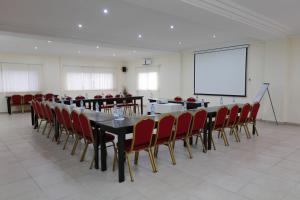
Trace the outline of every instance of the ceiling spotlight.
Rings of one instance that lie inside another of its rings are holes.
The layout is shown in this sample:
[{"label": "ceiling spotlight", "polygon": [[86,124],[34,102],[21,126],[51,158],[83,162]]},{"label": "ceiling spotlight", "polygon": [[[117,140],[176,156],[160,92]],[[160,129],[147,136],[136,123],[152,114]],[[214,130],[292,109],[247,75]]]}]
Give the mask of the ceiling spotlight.
[{"label": "ceiling spotlight", "polygon": [[98,44],[96,47],[98,50],[100,48]]},{"label": "ceiling spotlight", "polygon": [[82,28],[84,26],[82,24],[78,24],[78,28]]},{"label": "ceiling spotlight", "polygon": [[113,54],[114,58],[116,55],[114,52]]},{"label": "ceiling spotlight", "polygon": [[36,50],[39,48],[36,46],[33,48]]},{"label": "ceiling spotlight", "polygon": [[108,14],[108,9],[104,9],[103,12],[105,15]]},{"label": "ceiling spotlight", "polygon": [[216,35],[214,33],[212,37],[215,38],[216,38]]},{"label": "ceiling spotlight", "polygon": [[78,50],[78,54],[80,54],[82,52]]},{"label": "ceiling spotlight", "polygon": [[46,41],[49,43],[52,43],[52,41],[50,40]]},{"label": "ceiling spotlight", "polygon": [[140,34],[138,34],[138,38],[141,39],[142,37],[142,35]]},{"label": "ceiling spotlight", "polygon": [[170,25],[170,29],[173,30],[174,29],[174,25]]},{"label": "ceiling spotlight", "polygon": [[180,41],[177,43],[180,45],[182,45],[182,42]]},{"label": "ceiling spotlight", "polygon": [[136,53],[138,51],[134,50],[133,49],[133,53]]}]

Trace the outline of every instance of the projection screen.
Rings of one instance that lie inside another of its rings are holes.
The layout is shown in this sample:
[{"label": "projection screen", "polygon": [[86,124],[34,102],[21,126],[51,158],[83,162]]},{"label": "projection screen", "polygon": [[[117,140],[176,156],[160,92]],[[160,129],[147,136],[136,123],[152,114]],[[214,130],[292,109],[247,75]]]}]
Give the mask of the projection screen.
[{"label": "projection screen", "polygon": [[246,88],[247,66],[247,55],[248,45],[239,45],[241,46],[228,47],[201,51],[195,52],[194,57],[194,95],[204,95],[227,96],[237,96],[246,97]]}]

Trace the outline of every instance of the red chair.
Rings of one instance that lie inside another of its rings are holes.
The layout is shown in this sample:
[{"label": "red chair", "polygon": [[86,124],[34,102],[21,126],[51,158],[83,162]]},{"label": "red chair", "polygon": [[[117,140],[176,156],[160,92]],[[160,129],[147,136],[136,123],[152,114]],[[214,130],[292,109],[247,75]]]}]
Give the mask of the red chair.
[{"label": "red chair", "polygon": [[69,101],[72,100],[72,97],[68,96],[64,98],[66,99],[65,100]]},{"label": "red chair", "polygon": [[11,98],[11,106],[15,106],[20,108],[20,111],[22,111],[22,96],[20,95],[12,95]]},{"label": "red chair", "polygon": [[196,102],[196,99],[192,97],[189,97],[187,100],[187,102],[193,103]]},{"label": "red chair", "polygon": [[[124,110],[125,108],[125,113],[129,115],[133,115],[135,109],[139,114],[140,110],[139,112],[139,105],[137,103],[133,103],[135,102],[131,99],[126,99],[125,101]],[[125,97],[127,98],[131,98],[132,96],[133,95],[128,93]]]},{"label": "red chair", "polygon": [[[55,110],[56,122],[58,124],[59,128],[59,134],[57,140],[57,144],[61,143],[60,142],[61,134],[62,136],[64,130],[66,133],[66,130],[64,126],[64,122],[62,112],[60,108],[59,107],[55,107],[54,112]],[[53,137],[52,141],[56,140],[55,139],[55,137]]]},{"label": "red chair", "polygon": [[[225,146],[229,146],[228,140],[224,129],[225,127],[226,119],[228,111],[228,108],[224,107],[221,107],[217,112],[214,123],[213,131],[218,131],[221,136],[223,139]],[[212,142],[215,150],[215,143],[212,136]]]},{"label": "red chair", "polygon": [[34,97],[35,100],[41,102],[44,96],[42,95],[44,94],[36,94]]},{"label": "red chair", "polygon": [[153,143],[154,148],[155,146],[154,153],[155,157],[157,157],[158,151],[158,147],[163,144],[168,146],[169,151],[171,159],[173,165],[177,164],[176,163],[173,152],[172,145],[173,134],[173,129],[176,119],[173,115],[169,114],[162,116],[158,122],[156,134],[153,135],[154,140]]},{"label": "red chair", "polygon": [[45,111],[47,119],[47,124],[51,125],[50,126],[50,128],[48,132],[47,137],[48,139],[50,136],[50,134],[54,126],[54,117],[52,113],[52,111],[49,105],[47,103],[45,106]]},{"label": "red chair", "polygon": [[189,154],[189,157],[192,158],[191,150],[189,142],[189,136],[192,119],[193,117],[191,113],[187,112],[183,112],[177,117],[176,128],[173,137],[173,146],[172,144],[173,152],[174,155],[175,140],[183,140],[186,144],[187,150]]},{"label": "red chair", "polygon": [[[94,133],[90,124],[90,121],[85,114],[81,113],[79,116],[79,119],[85,143],[84,149],[80,160],[81,162],[84,161],[85,155],[89,144],[94,144]],[[105,138],[106,139],[105,143],[111,143],[113,144],[109,146],[113,146],[114,150],[113,168],[113,172],[114,171],[117,158],[117,151],[116,146],[114,142],[115,137],[111,134],[106,133]],[[95,159],[95,155],[94,153],[93,159],[90,166],[90,168],[91,170]],[[108,145],[107,147],[109,147]]]},{"label": "red chair", "polygon": [[101,108],[105,111],[103,112],[111,113],[111,109],[112,109],[114,105],[114,101],[112,100],[108,100],[113,98],[113,95],[109,94],[105,96],[106,101],[102,104],[104,105],[101,105]]},{"label": "red chair", "polygon": [[33,100],[33,95],[29,94],[27,94],[23,96],[23,103],[22,101],[23,108],[23,112],[25,110],[25,106],[29,106],[31,101]]},{"label": "red chair", "polygon": [[180,102],[184,100],[180,97],[178,96],[173,99],[177,102]]},{"label": "red chair", "polygon": [[77,96],[76,95],[75,100],[80,101],[81,100],[85,100],[85,97],[83,96]]},{"label": "red chair", "polygon": [[126,158],[128,166],[131,179],[131,181],[134,181],[133,174],[131,167],[130,160],[130,154],[134,152],[135,154],[135,163],[137,163],[139,152],[139,151],[144,150],[148,152],[149,158],[152,168],[153,172],[156,172],[156,165],[154,159],[153,153],[151,147],[152,147],[152,143],[153,131],[155,125],[155,121],[149,118],[143,118],[134,125],[133,136],[133,137],[134,138],[125,140],[125,150]]},{"label": "red chair", "polygon": [[67,136],[63,147],[63,150],[65,150],[69,137],[75,135],[72,123],[71,117],[69,111],[65,108],[63,108],[61,112],[62,114],[64,125],[66,132]]},{"label": "red chair", "polygon": [[81,141],[83,139],[83,135],[82,130],[79,119],[79,115],[77,111],[76,112],[75,110],[71,112],[71,116],[73,128],[76,138],[72,149],[71,155],[74,155],[78,144],[80,140]]},{"label": "red chair", "polygon": [[198,139],[199,137],[204,151],[205,153],[206,151],[206,149],[203,140],[202,134],[204,131],[206,125],[207,117],[207,111],[202,109],[199,109],[194,115],[192,122],[191,129],[189,137],[197,136],[196,137],[196,144],[198,143]]},{"label": "red chair", "polygon": [[237,126],[240,126],[240,132],[242,127],[243,127],[245,131],[246,135],[248,139],[251,138],[250,132],[247,125],[249,117],[248,119],[248,117],[251,110],[251,105],[248,103],[247,103],[243,105],[239,118],[237,124]]},{"label": "red chair", "polygon": [[249,124],[249,123],[255,125],[252,127],[256,130],[254,130],[257,136],[258,136],[258,132],[256,126],[256,120],[258,112],[260,107],[260,103],[259,102],[255,102],[252,107],[251,114],[250,112],[250,117],[248,118],[248,122],[247,124]]},{"label": "red chair", "polygon": [[236,104],[232,106],[229,112],[229,115],[227,119],[226,118],[226,123],[225,128],[229,128],[230,130],[230,134],[232,134],[233,133],[237,142],[240,142],[240,140],[237,129],[237,123],[239,110],[239,106]]},{"label": "red chair", "polygon": [[[34,113],[34,117],[35,121],[37,117],[37,121],[39,117],[39,113],[36,105],[36,101],[34,99],[31,103],[32,108],[33,108]],[[38,123],[37,124],[38,126]]]},{"label": "red chair", "polygon": [[44,113],[41,103],[42,102],[36,101],[35,100],[35,104],[38,115],[38,119],[40,119],[40,123],[38,123],[38,127],[37,129],[38,133],[41,126],[43,121],[47,122],[45,121],[47,121],[46,113]]},{"label": "red chair", "polygon": [[[122,99],[117,99],[116,102],[118,107],[121,107],[125,105],[127,103]],[[123,97],[119,94],[115,95],[115,98],[121,98]]]},{"label": "red chair", "polygon": [[94,99],[102,99],[102,96],[101,95],[98,95],[94,96]]},{"label": "red chair", "polygon": [[54,94],[50,93],[49,93],[45,95],[45,100],[48,101],[52,101],[52,99],[54,96]]}]

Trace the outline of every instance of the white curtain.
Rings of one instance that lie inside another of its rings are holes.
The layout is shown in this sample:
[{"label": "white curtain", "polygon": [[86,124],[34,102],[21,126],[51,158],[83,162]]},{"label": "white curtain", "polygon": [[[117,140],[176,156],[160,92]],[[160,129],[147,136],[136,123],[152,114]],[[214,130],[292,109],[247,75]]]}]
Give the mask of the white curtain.
[{"label": "white curtain", "polygon": [[99,67],[90,67],[70,66],[64,66],[65,88],[65,89],[69,91],[84,90],[114,90],[115,83],[115,76],[114,69],[103,68]]},{"label": "white curtain", "polygon": [[6,63],[2,63],[1,68],[2,73],[2,77],[0,80],[0,89],[2,88],[3,93],[4,92],[23,92],[40,91],[41,87],[42,65],[18,64]]},{"label": "white curtain", "polygon": [[138,85],[137,89],[140,91],[157,91],[158,89],[158,76],[159,68],[157,67],[150,67],[144,68],[145,67],[137,69],[138,74],[138,78],[137,76],[138,81],[137,85]]}]

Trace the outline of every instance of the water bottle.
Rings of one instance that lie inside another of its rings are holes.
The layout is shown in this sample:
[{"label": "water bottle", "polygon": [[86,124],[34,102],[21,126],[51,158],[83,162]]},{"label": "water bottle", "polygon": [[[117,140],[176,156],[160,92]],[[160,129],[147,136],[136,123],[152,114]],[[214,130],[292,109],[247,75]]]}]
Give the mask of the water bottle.
[{"label": "water bottle", "polygon": [[236,101],[235,97],[233,97],[233,103],[237,102]]},{"label": "water bottle", "polygon": [[204,99],[202,99],[201,104],[202,107],[205,107],[205,103]]},{"label": "water bottle", "polygon": [[223,105],[223,97],[221,95],[220,100],[220,105]]},{"label": "water bottle", "polygon": [[85,93],[85,98],[88,99],[88,93]]},{"label": "water bottle", "polygon": [[199,102],[199,98],[197,94],[196,98],[196,102]]},{"label": "water bottle", "polygon": [[155,115],[155,107],[153,103],[152,102],[150,109],[150,111],[151,115]]},{"label": "water bottle", "polygon": [[80,102],[80,108],[83,108],[84,104],[82,99]]},{"label": "water bottle", "polygon": [[64,104],[64,98],[61,98],[61,106],[65,105]]},{"label": "water bottle", "polygon": [[115,118],[118,118],[118,115],[117,106],[118,105],[114,104],[112,113]]},{"label": "water bottle", "polygon": [[55,98],[56,97],[52,96],[52,101],[53,105],[55,102]]},{"label": "water bottle", "polygon": [[187,110],[187,103],[188,102],[184,101],[184,105],[183,106],[184,110]]},{"label": "water bottle", "polygon": [[70,99],[70,105],[73,105],[73,101],[74,100]]},{"label": "water bottle", "polygon": [[96,112],[99,112],[99,105],[97,101],[96,104]]}]

